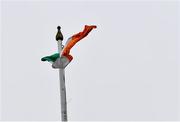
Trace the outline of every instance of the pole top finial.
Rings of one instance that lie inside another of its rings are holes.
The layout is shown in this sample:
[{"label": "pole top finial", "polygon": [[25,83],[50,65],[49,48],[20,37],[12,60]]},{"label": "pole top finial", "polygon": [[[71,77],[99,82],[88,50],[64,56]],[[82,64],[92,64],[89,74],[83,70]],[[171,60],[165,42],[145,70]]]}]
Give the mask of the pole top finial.
[{"label": "pole top finial", "polygon": [[63,40],[63,36],[60,29],[62,28],[59,26],[57,27],[58,31],[56,35],[56,39],[57,41],[60,40],[62,41]]},{"label": "pole top finial", "polygon": [[60,26],[57,27],[58,31],[62,28]]}]

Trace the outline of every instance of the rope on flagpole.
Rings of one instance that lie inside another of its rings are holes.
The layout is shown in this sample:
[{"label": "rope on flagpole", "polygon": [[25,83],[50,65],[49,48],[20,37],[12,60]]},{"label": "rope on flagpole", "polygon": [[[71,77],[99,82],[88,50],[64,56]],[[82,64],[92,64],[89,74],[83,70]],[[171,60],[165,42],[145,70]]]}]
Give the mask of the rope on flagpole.
[{"label": "rope on flagpole", "polygon": [[[66,94],[65,79],[65,69],[60,68],[59,71],[60,88],[60,93],[61,109],[61,119],[63,122],[67,122],[68,121],[67,116],[67,109]],[[59,57],[61,57],[61,52],[63,47],[62,43],[63,39],[63,36],[60,30],[62,28],[59,26],[57,27],[58,31],[56,37],[57,42],[58,46]]]}]

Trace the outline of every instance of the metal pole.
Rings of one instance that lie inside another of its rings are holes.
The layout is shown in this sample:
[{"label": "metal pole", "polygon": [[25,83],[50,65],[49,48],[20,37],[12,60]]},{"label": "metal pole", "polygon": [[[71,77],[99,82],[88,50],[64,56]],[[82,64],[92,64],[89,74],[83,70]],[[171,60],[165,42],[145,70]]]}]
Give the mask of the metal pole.
[{"label": "metal pole", "polygon": [[[61,119],[63,122],[67,122],[68,121],[67,118],[67,109],[66,94],[65,79],[65,69],[59,69],[59,73],[60,87],[60,93],[61,109]],[[58,31],[56,37],[57,42],[58,40],[58,45],[59,57],[61,57],[62,46],[62,42],[63,38],[62,34],[60,30],[60,26],[57,27]]]}]

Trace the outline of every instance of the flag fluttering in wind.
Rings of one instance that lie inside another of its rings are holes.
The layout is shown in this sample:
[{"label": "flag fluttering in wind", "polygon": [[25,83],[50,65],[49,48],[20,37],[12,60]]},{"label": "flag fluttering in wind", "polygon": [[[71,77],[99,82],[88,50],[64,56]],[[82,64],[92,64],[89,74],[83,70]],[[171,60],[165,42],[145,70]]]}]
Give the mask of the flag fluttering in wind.
[{"label": "flag fluttering in wind", "polygon": [[83,31],[76,34],[69,38],[66,43],[61,53],[61,57],[59,59],[59,53],[56,53],[52,55],[44,57],[40,60],[45,61],[47,61],[52,63],[52,67],[55,68],[64,68],[71,62],[73,58],[70,54],[70,51],[73,46],[79,41],[85,37],[89,34],[89,31],[90,33],[92,29],[96,28],[96,26],[94,25],[89,25],[91,26],[85,25],[84,29]]}]

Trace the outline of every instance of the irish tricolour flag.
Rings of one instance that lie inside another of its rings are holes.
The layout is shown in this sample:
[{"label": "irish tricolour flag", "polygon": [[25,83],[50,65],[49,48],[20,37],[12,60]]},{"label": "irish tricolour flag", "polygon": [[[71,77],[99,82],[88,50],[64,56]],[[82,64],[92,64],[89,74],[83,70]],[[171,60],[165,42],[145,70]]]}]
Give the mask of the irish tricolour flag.
[{"label": "irish tricolour flag", "polygon": [[70,51],[73,46],[79,41],[85,37],[89,34],[89,31],[90,33],[92,29],[96,28],[96,26],[94,25],[85,25],[84,29],[83,31],[76,34],[69,38],[66,43],[61,53],[61,57],[59,59],[59,53],[56,53],[52,55],[44,57],[40,60],[45,61],[47,61],[52,63],[52,67],[55,68],[64,68],[71,62],[73,58],[70,54]]}]

